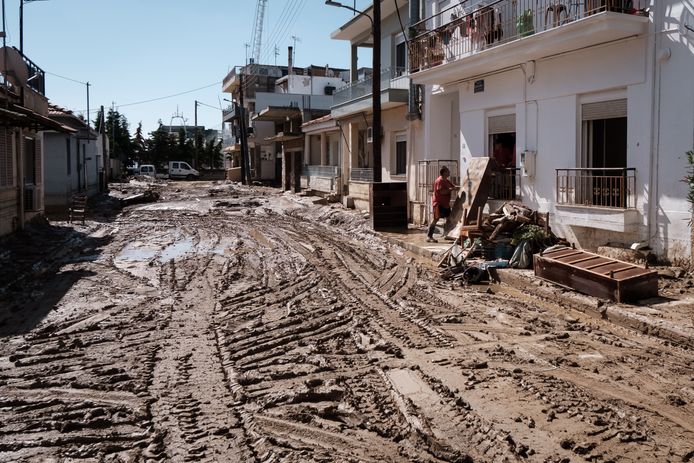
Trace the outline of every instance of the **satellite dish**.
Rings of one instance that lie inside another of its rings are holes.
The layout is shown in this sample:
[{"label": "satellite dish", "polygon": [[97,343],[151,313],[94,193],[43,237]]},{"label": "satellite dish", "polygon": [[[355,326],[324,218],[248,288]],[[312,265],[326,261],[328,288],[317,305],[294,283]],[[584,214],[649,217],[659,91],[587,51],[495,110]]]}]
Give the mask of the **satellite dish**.
[{"label": "satellite dish", "polygon": [[12,47],[6,47],[0,47],[0,70],[16,87],[25,87],[29,76],[29,72],[28,67],[19,51]]}]

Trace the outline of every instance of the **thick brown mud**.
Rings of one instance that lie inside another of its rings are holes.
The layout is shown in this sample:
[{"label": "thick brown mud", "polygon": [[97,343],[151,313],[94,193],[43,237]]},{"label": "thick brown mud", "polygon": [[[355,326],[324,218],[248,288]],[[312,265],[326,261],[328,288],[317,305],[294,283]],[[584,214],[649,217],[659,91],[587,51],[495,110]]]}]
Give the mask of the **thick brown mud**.
[{"label": "thick brown mud", "polygon": [[[0,461],[446,462],[694,461],[694,356],[689,346],[597,318],[522,290],[495,285],[492,290],[454,286],[439,280],[429,263],[419,261],[367,229],[361,214],[335,206],[317,206],[308,199],[229,184],[179,182],[160,186],[161,202],[128,207],[122,213],[74,227],[59,223],[42,231],[40,249],[19,248],[0,279]],[[676,309],[691,319],[692,307],[681,305]]]}]

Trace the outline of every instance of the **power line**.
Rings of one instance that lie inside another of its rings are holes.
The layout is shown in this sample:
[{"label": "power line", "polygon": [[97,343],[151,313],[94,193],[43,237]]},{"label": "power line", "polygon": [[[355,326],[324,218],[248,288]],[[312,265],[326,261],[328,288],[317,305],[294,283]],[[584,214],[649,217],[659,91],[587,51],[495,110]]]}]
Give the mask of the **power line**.
[{"label": "power line", "polygon": [[87,83],[71,78],[56,74],[51,72],[45,71],[44,70],[45,74],[46,74],[54,76],[59,78],[77,83],[84,85],[87,85]]},{"label": "power line", "polygon": [[157,101],[187,94],[219,85],[223,82],[218,81],[217,82],[201,87],[190,90],[185,91],[170,95],[130,103],[122,104],[118,105],[118,108],[132,106]]},{"label": "power line", "polygon": [[[162,100],[195,92],[201,90],[222,84],[219,81],[214,83],[201,87],[195,89],[184,91],[174,94],[140,101],[117,105],[114,107],[118,108],[131,106],[143,104]],[[79,112],[86,112],[86,110],[79,110]],[[92,112],[98,111],[96,109],[89,112]],[[218,110],[219,108],[214,107]]]}]

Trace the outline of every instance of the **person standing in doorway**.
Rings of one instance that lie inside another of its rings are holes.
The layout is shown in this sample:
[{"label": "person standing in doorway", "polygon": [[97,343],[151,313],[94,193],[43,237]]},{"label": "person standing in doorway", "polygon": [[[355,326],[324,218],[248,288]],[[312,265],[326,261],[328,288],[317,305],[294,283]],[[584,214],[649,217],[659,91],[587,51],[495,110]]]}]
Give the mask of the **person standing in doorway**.
[{"label": "person standing in doorway", "polygon": [[437,242],[433,235],[439,219],[448,217],[451,211],[450,204],[452,192],[456,190],[455,185],[448,180],[450,176],[450,170],[445,166],[440,169],[440,175],[435,181],[433,185],[432,205],[433,207],[433,218],[429,226],[427,234],[427,242]]}]

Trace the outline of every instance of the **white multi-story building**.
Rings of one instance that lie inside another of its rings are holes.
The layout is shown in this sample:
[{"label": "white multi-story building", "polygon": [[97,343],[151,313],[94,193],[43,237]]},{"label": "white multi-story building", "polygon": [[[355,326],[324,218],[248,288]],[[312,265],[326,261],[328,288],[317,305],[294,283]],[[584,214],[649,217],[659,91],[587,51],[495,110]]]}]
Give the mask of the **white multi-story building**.
[{"label": "white multi-story building", "polygon": [[674,260],[691,258],[691,207],[687,201],[688,185],[681,181],[689,168],[685,153],[694,148],[694,88],[689,77],[694,75],[694,5],[681,0],[501,0],[493,1],[421,0],[422,21],[415,26],[410,43],[410,77],[425,88],[424,119],[424,158],[446,151],[459,156],[462,173],[473,156],[488,156],[495,160],[495,191],[499,200],[515,199],[550,215],[553,231],[585,249],[608,243],[648,243],[659,255]]},{"label": "white multi-story building", "polygon": [[288,66],[267,65],[252,63],[231,71],[224,80],[223,91],[231,94],[236,105],[223,113],[224,122],[232,125],[231,132],[234,136],[234,143],[227,143],[224,151],[235,156],[234,167],[240,162],[240,126],[238,110],[242,90],[247,128],[251,180],[281,183],[287,189],[299,190],[299,177],[301,173],[305,154],[301,123],[328,113],[333,101],[332,92],[345,85],[346,71],[329,67],[311,66],[304,68],[294,67],[292,61],[292,47],[288,48]]}]

